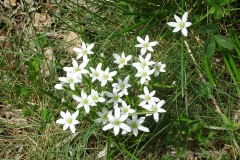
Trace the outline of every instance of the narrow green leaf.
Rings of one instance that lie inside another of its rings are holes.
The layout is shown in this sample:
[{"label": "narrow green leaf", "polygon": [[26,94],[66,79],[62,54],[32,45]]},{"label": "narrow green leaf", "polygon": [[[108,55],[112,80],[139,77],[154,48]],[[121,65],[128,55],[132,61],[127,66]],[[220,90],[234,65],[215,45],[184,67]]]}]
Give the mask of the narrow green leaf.
[{"label": "narrow green leaf", "polygon": [[222,117],[225,124],[229,126],[231,125],[231,121],[228,119],[226,115],[222,114]]},{"label": "narrow green leaf", "polygon": [[147,19],[132,26],[128,28],[124,29],[118,33],[112,35],[107,39],[111,40],[129,31],[138,27],[143,24],[147,23],[148,22],[153,18],[151,17]]},{"label": "narrow green leaf", "polygon": [[231,50],[233,49],[233,44],[227,37],[220,35],[215,35],[214,37],[217,43],[224,48]]},{"label": "narrow green leaf", "polygon": [[218,28],[214,25],[212,24],[208,24],[198,29],[197,32],[199,34],[203,34],[207,33],[212,34],[212,35],[216,33],[217,29]]},{"label": "narrow green leaf", "polygon": [[204,43],[204,54],[209,58],[211,58],[213,55],[215,51],[216,45],[215,41],[213,37],[206,39]]},{"label": "narrow green leaf", "polygon": [[231,128],[229,127],[225,127],[211,126],[204,126],[204,128],[206,128],[216,130],[231,130]]}]

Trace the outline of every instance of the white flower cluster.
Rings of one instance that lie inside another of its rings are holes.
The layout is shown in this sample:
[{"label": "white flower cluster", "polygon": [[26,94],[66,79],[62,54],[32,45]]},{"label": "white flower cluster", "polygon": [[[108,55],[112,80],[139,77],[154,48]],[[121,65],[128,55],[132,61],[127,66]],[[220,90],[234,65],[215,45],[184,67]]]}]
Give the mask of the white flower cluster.
[{"label": "white flower cluster", "polygon": [[[135,47],[142,47],[137,61],[128,66],[128,62],[132,60],[133,56],[131,55],[125,56],[124,52],[120,55],[113,53],[114,63],[118,64],[119,74],[115,71],[110,71],[109,67],[103,70],[103,63],[98,63],[96,67],[89,66],[91,60],[88,56],[95,53],[92,51],[94,44],[87,45],[83,42],[81,48],[74,48],[73,50],[78,53],[76,59],[72,58],[72,67],[64,67],[63,70],[66,71],[66,77],[60,77],[59,79],[60,83],[55,85],[56,89],[62,90],[69,87],[74,93],[72,97],[78,104],[76,108],[78,110],[71,115],[69,111],[65,113],[61,112],[62,119],[55,121],[60,124],[64,124],[63,129],[66,130],[69,126],[73,134],[76,130],[74,125],[79,123],[77,117],[79,113],[79,109],[83,107],[86,114],[90,113],[90,110],[95,111],[98,117],[95,116],[94,122],[103,124],[103,130],[105,131],[113,128],[114,135],[118,135],[122,128],[122,135],[131,132],[136,136],[138,135],[138,130],[145,132],[149,132],[148,128],[142,125],[146,118],[146,116],[153,115],[155,121],[159,122],[159,113],[166,112],[165,110],[161,108],[164,105],[165,101],[155,97],[155,91],[149,92],[146,84],[151,80],[151,75],[158,76],[160,72],[165,72],[164,68],[166,65],[159,62],[151,61],[151,53],[147,53],[145,57],[143,57],[147,51],[153,52],[154,51],[152,47],[158,44],[158,42],[149,42],[149,37],[147,34],[144,41],[141,37],[136,37],[139,42]],[[132,85],[131,80],[134,76],[124,74],[120,70],[126,66],[137,70],[135,77],[140,78],[140,84],[137,84],[139,89],[143,88],[144,94],[141,95],[135,95],[137,91],[129,92],[129,88],[131,89]],[[88,79],[92,84],[90,88],[80,88],[81,92],[79,96],[75,91],[78,83],[85,83],[85,79]],[[129,100],[128,96],[135,97],[137,101]],[[141,110],[145,111],[144,115],[137,112]],[[77,60],[82,59],[82,63],[78,64]],[[105,107],[100,107],[99,103],[103,103]],[[118,78],[125,75],[124,79]],[[140,101],[140,104],[134,104]],[[114,75],[117,77],[113,79]],[[137,118],[139,114],[141,117]],[[102,90],[106,90],[103,93]],[[116,81],[115,83],[110,83]]]}]

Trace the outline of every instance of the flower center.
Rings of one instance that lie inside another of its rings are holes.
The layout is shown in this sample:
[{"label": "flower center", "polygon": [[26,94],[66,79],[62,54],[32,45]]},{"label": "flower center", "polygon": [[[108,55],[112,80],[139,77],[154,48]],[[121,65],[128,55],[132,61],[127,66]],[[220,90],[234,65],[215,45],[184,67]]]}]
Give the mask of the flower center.
[{"label": "flower center", "polygon": [[75,72],[76,72],[80,71],[80,68],[75,68]]},{"label": "flower center", "polygon": [[86,99],[84,99],[83,102],[84,104],[88,104],[88,100]]},{"label": "flower center", "polygon": [[120,122],[117,118],[114,122],[115,125],[119,125],[120,123]]},{"label": "flower center", "polygon": [[125,84],[121,84],[120,87],[122,89],[126,88],[125,87]]},{"label": "flower center", "polygon": [[108,118],[107,114],[103,116],[103,120],[108,120]]},{"label": "flower center", "polygon": [[142,66],[143,68],[148,64],[146,62],[142,62]]},{"label": "flower center", "polygon": [[127,113],[128,112],[128,108],[124,108],[124,112]]},{"label": "flower center", "polygon": [[67,123],[71,124],[72,123],[72,119],[67,119]]},{"label": "flower center", "polygon": [[73,78],[70,78],[68,79],[70,84],[71,83],[73,82]]},{"label": "flower center", "polygon": [[87,50],[85,49],[81,52],[85,55],[87,54]]},{"label": "flower center", "polygon": [[137,128],[137,125],[135,121],[132,125],[132,128]]},{"label": "flower center", "polygon": [[145,77],[147,76],[147,73],[146,72],[142,72],[142,76]]},{"label": "flower center", "polygon": [[185,25],[184,22],[180,22],[179,25],[180,28],[184,28]]},{"label": "flower center", "polygon": [[157,72],[158,71],[160,70],[160,66],[157,65],[156,68]]},{"label": "flower center", "polygon": [[98,71],[97,73],[96,71],[94,74],[94,77],[98,77],[99,75]]},{"label": "flower center", "polygon": [[124,59],[120,59],[120,63],[122,64],[126,61]]},{"label": "flower center", "polygon": [[108,79],[108,75],[106,74],[102,77],[106,80]]},{"label": "flower center", "polygon": [[119,97],[117,96],[119,95],[114,95],[113,97],[114,101],[117,101]]},{"label": "flower center", "polygon": [[153,106],[152,109],[155,113],[157,110],[156,106]]},{"label": "flower center", "polygon": [[147,101],[150,101],[151,100],[151,96],[147,95],[146,98]]},{"label": "flower center", "polygon": [[93,99],[95,101],[99,100],[98,99],[98,96],[94,96]]},{"label": "flower center", "polygon": [[143,46],[145,48],[146,48],[150,45],[148,43],[144,43]]}]

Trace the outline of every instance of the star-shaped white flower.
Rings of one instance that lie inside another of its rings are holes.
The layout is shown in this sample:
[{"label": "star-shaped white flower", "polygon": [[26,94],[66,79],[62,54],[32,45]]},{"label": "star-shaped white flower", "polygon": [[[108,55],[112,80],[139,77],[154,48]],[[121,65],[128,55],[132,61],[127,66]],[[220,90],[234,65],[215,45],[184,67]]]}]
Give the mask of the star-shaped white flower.
[{"label": "star-shaped white flower", "polygon": [[93,101],[91,95],[87,96],[87,95],[82,89],[81,93],[81,97],[80,97],[76,95],[72,95],[72,98],[78,102],[80,103],[77,105],[77,109],[78,108],[84,107],[86,113],[89,113],[90,109],[90,106],[96,106],[96,105]]},{"label": "star-shaped white flower", "polygon": [[84,68],[87,66],[87,65],[89,61],[89,59],[83,61],[82,63],[78,65],[77,61],[73,58],[72,59],[72,63],[73,67],[64,67],[63,70],[67,72],[78,73],[79,75],[79,79],[82,79],[82,74],[85,74],[90,72]]},{"label": "star-shaped white flower", "polygon": [[106,100],[102,97],[99,97],[99,93],[93,89],[91,89],[91,96],[94,103],[99,102],[103,102]]},{"label": "star-shaped white flower", "polygon": [[104,107],[103,109],[102,107],[102,112],[96,112],[100,118],[98,118],[93,122],[102,123],[105,125],[108,121],[108,115],[110,114],[111,115],[112,114],[112,110],[110,111],[106,110],[108,109]]},{"label": "star-shaped white flower", "polygon": [[119,91],[115,88],[113,88],[113,93],[107,91],[105,92],[106,96],[110,98],[111,99],[106,102],[109,103],[113,103],[111,102],[115,103],[113,105],[114,108],[116,108],[118,107],[118,103],[121,103],[122,101],[121,97],[124,95],[120,92],[119,93],[116,91]]},{"label": "star-shaped white flower", "polygon": [[105,86],[107,82],[108,81],[112,81],[113,79],[111,78],[117,74],[117,71],[109,72],[109,68],[108,66],[104,72],[103,70],[99,76],[99,81],[101,82],[101,86]]},{"label": "star-shaped white flower", "polygon": [[89,73],[89,76],[92,77],[92,82],[93,82],[98,79],[99,81],[100,75],[101,75],[103,71],[101,70],[102,64],[103,63],[99,63],[96,68],[97,69],[95,69],[91,67],[88,68],[91,70],[91,73]]},{"label": "star-shaped white flower", "polygon": [[164,68],[166,67],[166,64],[164,64],[160,62],[156,63],[155,62],[154,68],[155,70],[154,74],[156,78],[159,74],[159,72],[166,72]]},{"label": "star-shaped white flower", "polygon": [[135,45],[135,47],[140,47],[141,49],[140,53],[142,54],[140,55],[144,55],[145,54],[147,50],[151,52],[152,52],[154,51],[152,47],[158,44],[158,43],[157,41],[151,42],[149,42],[149,36],[147,35],[146,34],[145,39],[144,41],[141,37],[138,36],[137,39],[140,44]]},{"label": "star-shaped white flower", "polygon": [[76,119],[79,113],[78,109],[76,112],[71,115],[69,111],[66,111],[66,113],[62,111],[61,110],[60,114],[62,117],[62,119],[57,120],[56,123],[60,124],[64,124],[63,129],[63,130],[67,130],[65,129],[70,128],[72,133],[75,133],[75,126],[73,125],[79,124],[79,121],[77,120]]},{"label": "star-shaped white flower", "polygon": [[129,77],[128,75],[123,81],[120,79],[118,79],[118,83],[113,83],[112,86],[113,87],[117,89],[117,90],[122,92],[124,95],[128,95],[127,87],[128,88],[132,86],[129,84],[128,85]]},{"label": "star-shaped white flower", "polygon": [[142,84],[144,84],[146,80],[151,80],[150,75],[154,73],[155,69],[150,70],[150,68],[146,67],[144,68],[140,68],[139,67],[138,72],[135,76],[136,77],[141,77],[140,82]]},{"label": "star-shaped white flower", "polygon": [[132,131],[131,130],[131,128],[127,125],[124,123],[123,123],[127,118],[129,116],[125,115],[121,115],[120,113],[120,109],[118,108],[116,108],[115,111],[114,116],[109,114],[108,117],[108,121],[109,123],[103,127],[103,129],[104,131],[114,128],[114,134],[115,136],[118,135],[118,134],[120,130],[120,128],[127,131],[128,132]]},{"label": "star-shaped white flower", "polygon": [[145,119],[145,117],[142,117],[138,119],[137,115],[133,115],[135,116],[132,116],[132,120],[128,118],[127,119],[126,121],[127,123],[130,127],[135,137],[136,136],[138,135],[138,130],[140,130],[144,132],[150,132],[148,128],[141,125],[144,121]]},{"label": "star-shaped white flower", "polygon": [[151,107],[152,105],[153,104],[151,103],[156,102],[160,101],[160,99],[156,97],[154,97],[155,91],[155,90],[150,93],[149,92],[148,88],[145,86],[144,87],[144,95],[139,95],[138,98],[139,96],[142,100],[139,105],[140,106],[144,107],[147,102]]},{"label": "star-shaped white flower", "polygon": [[75,83],[80,83],[81,81],[82,80],[78,79],[79,74],[77,73],[67,72],[67,77],[59,77],[59,79],[62,83],[63,84],[59,84],[55,85],[56,90],[57,89],[61,87],[59,86],[64,84],[63,83],[69,84],[70,88],[73,90],[75,90]]},{"label": "star-shaped white flower", "polygon": [[140,62],[138,62],[132,63],[132,67],[133,65],[137,70],[148,67],[156,63],[152,61],[150,61],[151,57],[151,56],[150,52],[145,58],[145,60],[140,54],[139,57]]},{"label": "star-shaped white flower", "polygon": [[113,55],[115,59],[114,63],[119,64],[118,68],[121,69],[119,68],[123,68],[124,65],[127,65],[127,63],[130,59],[131,61],[132,55],[128,55],[126,58],[124,53],[123,51],[121,56],[120,56],[117,54],[113,54]]},{"label": "star-shaped white flower", "polygon": [[152,105],[146,105],[142,107],[145,108],[147,110],[155,112],[153,114],[153,116],[155,121],[158,122],[159,120],[159,113],[163,113],[167,111],[161,108],[165,103],[165,100],[162,100],[160,101],[156,104],[156,102],[152,102]]},{"label": "star-shaped white flower", "polygon": [[92,54],[95,52],[90,51],[93,49],[94,45],[95,44],[91,44],[89,45],[84,42],[82,42],[82,47],[80,48],[76,48],[78,47],[73,48],[73,52],[74,51],[78,53],[78,55],[76,59],[78,59],[82,57],[83,57],[83,60],[89,59],[87,57],[88,54]]},{"label": "star-shaped white flower", "polygon": [[127,114],[128,115],[130,113],[132,113],[137,112],[135,110],[130,108],[132,106],[128,105],[127,104],[125,101],[122,101],[122,107],[120,107],[121,111],[123,114]]},{"label": "star-shaped white flower", "polygon": [[174,19],[175,17],[176,22],[168,22],[167,24],[172,27],[175,27],[173,31],[174,32],[179,32],[177,31],[181,30],[183,35],[186,36],[187,36],[188,32],[186,28],[190,26],[192,24],[191,22],[187,22],[188,14],[188,12],[186,12],[183,14],[182,21],[178,16],[174,15]]}]

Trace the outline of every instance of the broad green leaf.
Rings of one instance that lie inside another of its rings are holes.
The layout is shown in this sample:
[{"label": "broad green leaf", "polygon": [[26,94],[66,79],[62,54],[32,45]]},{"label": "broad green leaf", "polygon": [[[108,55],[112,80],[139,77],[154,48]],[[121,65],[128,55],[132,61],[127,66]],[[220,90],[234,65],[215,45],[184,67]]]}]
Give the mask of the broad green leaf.
[{"label": "broad green leaf", "polygon": [[209,58],[211,58],[213,55],[215,51],[216,45],[215,41],[213,37],[206,39],[204,43],[204,54]]},{"label": "broad green leaf", "polygon": [[198,29],[197,32],[199,34],[203,34],[208,33],[213,35],[213,33],[214,35],[217,30],[217,27],[215,25],[211,24],[208,24]]},{"label": "broad green leaf", "polygon": [[214,17],[217,21],[218,20],[222,18],[222,14],[223,12],[221,7],[219,6],[215,6],[214,9]]},{"label": "broad green leaf", "polygon": [[220,0],[207,0],[207,4],[211,6],[216,6],[220,5]]},{"label": "broad green leaf", "polygon": [[233,48],[233,44],[227,37],[220,35],[215,35],[214,37],[217,43],[221,46],[227,49],[232,50]]},{"label": "broad green leaf", "polygon": [[30,115],[31,113],[30,109],[29,109],[25,104],[23,108],[24,112],[23,113],[24,117],[26,117]]},{"label": "broad green leaf", "polygon": [[221,1],[220,5],[223,6],[231,3],[235,1],[236,0],[221,0]]}]

